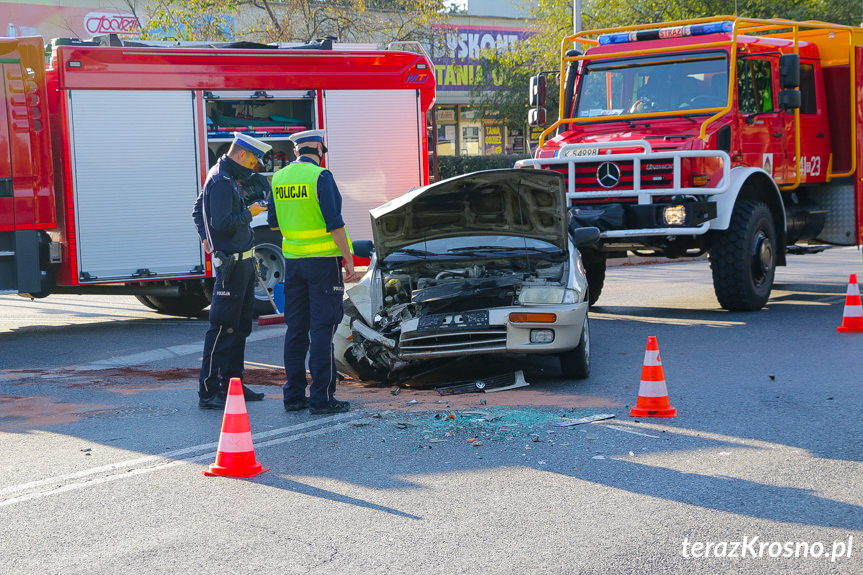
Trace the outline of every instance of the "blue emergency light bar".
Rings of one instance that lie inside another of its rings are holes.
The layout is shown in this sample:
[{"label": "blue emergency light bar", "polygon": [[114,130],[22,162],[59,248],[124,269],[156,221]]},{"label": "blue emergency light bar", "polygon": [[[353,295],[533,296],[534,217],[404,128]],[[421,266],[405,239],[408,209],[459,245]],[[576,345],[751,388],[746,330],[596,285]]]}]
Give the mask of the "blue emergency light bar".
[{"label": "blue emergency light bar", "polygon": [[641,41],[675,38],[721,33],[730,33],[733,29],[733,22],[725,21],[663,28],[600,35],[598,39],[600,45],[618,44]]}]

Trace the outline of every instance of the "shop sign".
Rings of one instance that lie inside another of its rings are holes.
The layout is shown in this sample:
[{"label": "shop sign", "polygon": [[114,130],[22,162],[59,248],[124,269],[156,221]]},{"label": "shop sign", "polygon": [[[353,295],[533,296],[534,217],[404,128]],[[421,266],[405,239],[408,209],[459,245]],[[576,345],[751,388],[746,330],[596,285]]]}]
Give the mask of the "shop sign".
[{"label": "shop sign", "polygon": [[[441,36],[440,41],[433,45],[432,58],[436,71],[438,91],[465,91],[470,89],[473,85],[486,82],[487,78],[481,66],[482,55],[491,50],[501,54],[514,50],[517,44],[531,35],[531,30],[518,28],[439,25],[434,27],[436,35]],[[501,85],[501,79],[494,77],[490,79],[496,85]]]},{"label": "shop sign", "polygon": [[84,26],[86,31],[91,35],[113,34],[140,35],[141,32],[138,20],[134,15],[126,13],[104,12],[89,12],[84,19]]},{"label": "shop sign", "polygon": [[438,109],[436,112],[436,117],[438,122],[453,122],[456,120],[455,111],[454,109]]},{"label": "shop sign", "polygon": [[486,125],[484,128],[484,139],[485,155],[500,154],[504,153],[503,146],[503,128],[499,125]]}]

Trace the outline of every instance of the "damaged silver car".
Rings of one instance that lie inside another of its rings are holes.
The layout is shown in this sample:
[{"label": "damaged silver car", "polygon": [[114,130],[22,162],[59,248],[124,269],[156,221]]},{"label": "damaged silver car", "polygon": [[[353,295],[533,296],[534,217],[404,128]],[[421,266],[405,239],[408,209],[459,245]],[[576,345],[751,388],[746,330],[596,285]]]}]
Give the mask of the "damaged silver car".
[{"label": "damaged silver car", "polygon": [[587,283],[577,246],[594,243],[600,234],[596,228],[569,229],[563,176],[552,172],[527,170],[494,170],[468,174],[416,189],[371,211],[374,248],[367,274],[345,294],[345,315],[333,340],[338,370],[364,380],[400,381],[435,361],[448,361],[456,357],[491,354],[557,354],[564,377],[586,379],[590,371]]}]

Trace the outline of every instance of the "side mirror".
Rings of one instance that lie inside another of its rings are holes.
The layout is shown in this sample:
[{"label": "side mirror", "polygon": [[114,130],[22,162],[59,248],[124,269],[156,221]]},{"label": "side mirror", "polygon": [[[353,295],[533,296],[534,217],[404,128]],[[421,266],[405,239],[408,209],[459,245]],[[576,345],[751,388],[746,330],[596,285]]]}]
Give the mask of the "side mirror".
[{"label": "side mirror", "polygon": [[547,78],[543,75],[530,77],[529,104],[532,107],[542,107],[546,105],[547,87]]},{"label": "side mirror", "polygon": [[574,244],[579,248],[590,246],[598,242],[600,238],[600,230],[595,227],[578,227],[580,228],[571,229],[571,234]]},{"label": "side mirror", "polygon": [[545,126],[547,122],[546,108],[533,108],[528,111],[528,125],[534,127]]},{"label": "side mirror", "polygon": [[353,250],[354,255],[359,257],[366,258],[371,258],[371,255],[374,250],[374,245],[372,241],[368,240],[359,240],[352,242]]},{"label": "side mirror", "polygon": [[798,54],[785,54],[780,56],[779,63],[779,70],[780,86],[782,90],[786,90],[798,88],[800,83],[800,63]]},{"label": "side mirror", "polygon": [[792,110],[801,108],[802,100],[801,92],[793,89],[787,89],[779,92],[778,97],[778,105],[781,110]]}]

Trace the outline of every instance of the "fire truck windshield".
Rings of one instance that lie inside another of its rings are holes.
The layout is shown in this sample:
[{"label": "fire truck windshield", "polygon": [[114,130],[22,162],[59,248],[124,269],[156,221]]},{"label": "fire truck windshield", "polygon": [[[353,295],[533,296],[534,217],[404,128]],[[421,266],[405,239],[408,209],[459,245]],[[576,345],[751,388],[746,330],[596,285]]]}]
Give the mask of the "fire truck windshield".
[{"label": "fire truck windshield", "polygon": [[685,56],[680,54],[641,58],[588,61],[581,78],[577,99],[575,103],[573,117],[586,118],[678,111],[685,114],[692,110],[715,109],[726,106],[728,98],[728,58],[725,52],[702,53]]}]

